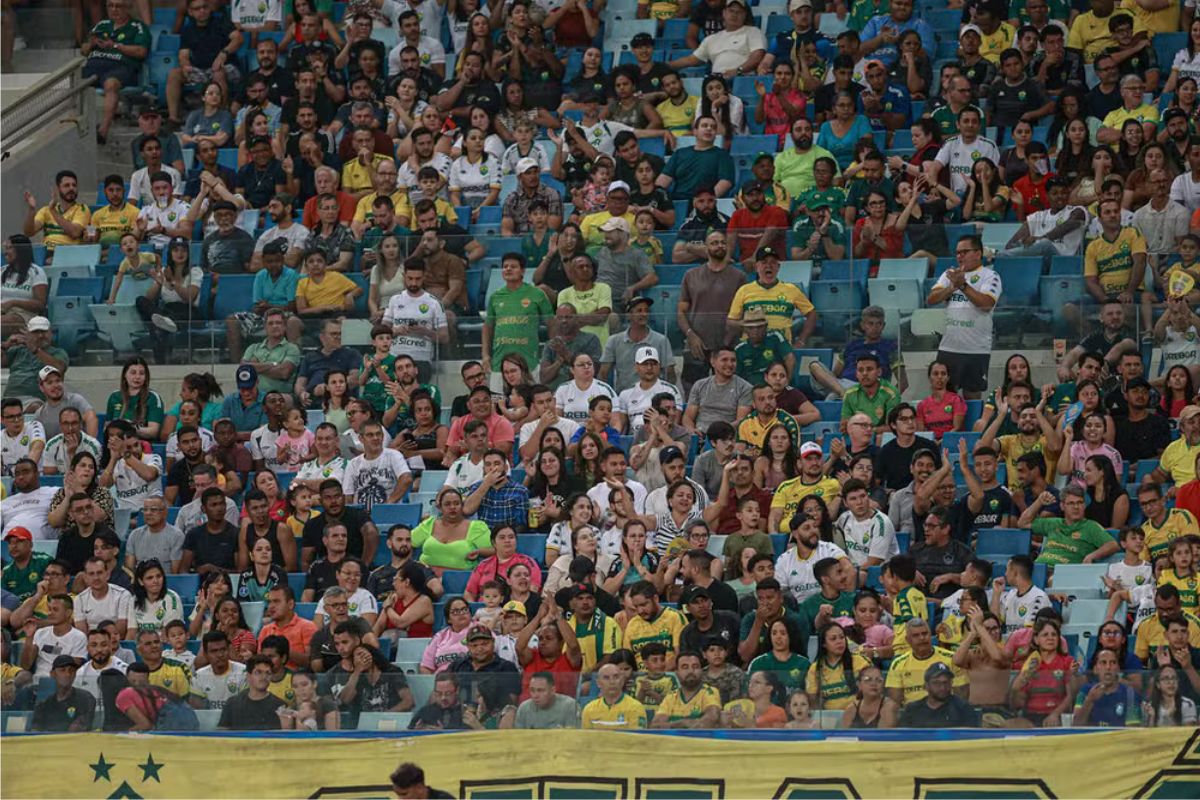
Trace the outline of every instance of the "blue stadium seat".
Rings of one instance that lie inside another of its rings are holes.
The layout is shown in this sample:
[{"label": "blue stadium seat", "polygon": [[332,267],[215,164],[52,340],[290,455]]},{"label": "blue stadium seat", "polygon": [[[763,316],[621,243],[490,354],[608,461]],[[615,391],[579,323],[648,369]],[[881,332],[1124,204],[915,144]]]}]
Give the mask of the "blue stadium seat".
[{"label": "blue stadium seat", "polygon": [[524,554],[538,563],[542,564],[544,560],[547,535],[543,534],[527,533],[522,533],[517,538],[517,552]]},{"label": "blue stadium seat", "polygon": [[926,258],[916,258],[881,259],[876,275],[878,279],[907,280],[925,280],[929,270],[929,263]]},{"label": "blue stadium seat", "polygon": [[842,405],[842,400],[821,400],[812,402],[820,413],[822,421],[836,420],[840,422]]},{"label": "blue stadium seat", "polygon": [[1082,256],[1074,255],[1069,256],[1054,256],[1051,261],[1049,274],[1052,276],[1077,276],[1083,274],[1083,265]]},{"label": "blue stadium seat", "polygon": [[869,281],[869,294],[871,304],[910,312],[915,309],[920,307],[923,299],[920,281],[915,279],[899,279],[873,278]]},{"label": "blue stadium seat", "polygon": [[419,505],[406,503],[396,504],[377,504],[372,507],[371,512],[372,521],[380,528],[384,528],[399,524],[415,527],[419,524],[420,520],[421,509]]},{"label": "blue stadium seat", "polygon": [[465,591],[471,572],[463,570],[445,570],[441,577],[445,595],[454,595],[461,594]]},{"label": "blue stadium seat", "polygon": [[795,261],[789,260],[781,262],[778,276],[779,280],[799,286],[807,295],[812,279],[813,265],[811,261]]},{"label": "blue stadium seat", "polygon": [[958,442],[961,440],[967,440],[968,453],[972,452],[981,437],[982,433],[969,431],[949,431],[943,434],[942,445],[950,453],[952,458],[957,458],[958,450]]},{"label": "blue stadium seat", "polygon": [[97,277],[60,277],[54,290],[56,295],[80,297],[89,297],[94,302],[99,302],[103,299],[104,285],[104,279]]},{"label": "blue stadium seat", "polygon": [[1171,31],[1169,32],[1155,32],[1153,39],[1153,44],[1158,61],[1160,69],[1168,71],[1178,51],[1187,47],[1188,33],[1183,31]]},{"label": "blue stadium seat", "polygon": [[1082,298],[1087,297],[1082,272],[1075,276],[1042,276],[1039,281],[1040,287],[1040,302],[1043,308],[1059,310],[1067,304],[1077,304]]},{"label": "blue stadium seat", "polygon": [[857,283],[861,292],[866,293],[869,271],[869,264],[865,259],[852,262],[848,260],[827,260],[822,262],[819,278],[823,281],[853,281]]},{"label": "blue stadium seat", "polygon": [[794,349],[796,371],[791,384],[807,394],[812,391],[809,373],[809,365],[815,361],[820,362],[828,369],[832,369],[833,365],[834,352],[832,348],[798,348]]},{"label": "blue stadium seat", "polygon": [[95,330],[95,324],[88,307],[92,300],[91,296],[51,296],[47,303],[49,317],[53,323],[56,344],[72,355],[78,354],[80,339]]},{"label": "blue stadium seat", "polygon": [[1001,278],[1003,288],[999,304],[1003,306],[1033,306],[1037,304],[1042,264],[1042,259],[1035,257],[998,257],[995,262],[994,268]]},{"label": "blue stadium seat", "polygon": [[809,296],[814,306],[819,309],[822,335],[828,338],[840,339],[845,336],[847,330],[857,319],[863,306],[863,292],[858,282],[849,282],[820,280],[811,282]]},{"label": "blue stadium seat", "polygon": [[213,311],[214,320],[221,321],[233,313],[249,310],[253,291],[254,274],[222,274],[219,281]]},{"label": "blue stadium seat", "polygon": [[976,552],[979,557],[991,560],[1021,554],[1029,554],[1031,550],[1031,531],[1024,530],[996,528],[979,530],[976,548]]},{"label": "blue stadium seat", "polygon": [[318,604],[314,602],[298,602],[295,606],[295,613],[300,617],[311,621],[315,613]]},{"label": "blue stadium seat", "polygon": [[80,266],[93,267],[101,261],[101,246],[97,244],[84,244],[82,245],[60,245],[55,249],[53,262],[55,267],[62,268]]},{"label": "blue stadium seat", "polygon": [[200,585],[200,576],[196,574],[172,574],[167,576],[167,587],[175,591],[183,599],[187,601],[193,601],[199,591]]}]

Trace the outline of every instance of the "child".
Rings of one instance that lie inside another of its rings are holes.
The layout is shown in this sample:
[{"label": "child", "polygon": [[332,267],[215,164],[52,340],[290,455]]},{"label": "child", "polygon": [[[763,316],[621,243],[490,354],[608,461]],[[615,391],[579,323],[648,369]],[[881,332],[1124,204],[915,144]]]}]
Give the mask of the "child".
[{"label": "child", "polygon": [[1129,606],[1133,621],[1130,631],[1130,637],[1134,636],[1141,623],[1157,613],[1154,598],[1156,592],[1158,579],[1168,568],[1169,563],[1167,555],[1161,555],[1151,563],[1155,579],[1138,586],[1129,592]]},{"label": "child", "polygon": [[706,663],[703,673],[703,679],[706,684],[714,687],[720,692],[722,706],[744,696],[745,673],[738,667],[728,662],[728,651],[720,639],[712,638],[705,645],[703,651]]},{"label": "child", "polygon": [[502,585],[498,582],[493,580],[482,583],[480,600],[485,606],[477,610],[474,616],[474,623],[486,626],[494,632],[500,631],[503,614],[504,597]]},{"label": "child", "polygon": [[[1016,555],[1009,559],[1004,577],[995,579],[990,604],[990,610],[1004,625],[1002,636],[1007,637],[1016,631],[1033,625],[1034,618],[1038,611],[1051,605],[1050,598],[1042,589],[1034,585],[1032,578],[1034,564],[1031,558],[1025,555]],[[1006,585],[1013,587],[1005,591]]]},{"label": "child", "polygon": [[410,191],[410,200],[413,206],[422,199],[432,199],[439,219],[451,224],[456,224],[458,219],[454,206],[440,196],[441,176],[437,169],[431,166],[426,166],[419,169],[417,176],[417,189]]},{"label": "child", "polygon": [[1132,615],[1135,609],[1130,596],[1136,587],[1146,584],[1154,584],[1153,569],[1141,556],[1145,541],[1144,531],[1139,527],[1125,527],[1120,531],[1119,541],[1124,553],[1123,561],[1108,565],[1106,573],[1100,577],[1109,595],[1107,618],[1115,618],[1116,611],[1123,602],[1127,604],[1127,614]]},{"label": "child", "polygon": [[957,650],[965,635],[969,617],[974,609],[986,610],[988,606],[988,600],[987,595],[983,588],[976,586],[969,586],[963,590],[957,613],[948,613],[944,615],[943,621],[937,628],[938,644],[948,650],[953,651]]},{"label": "child", "polygon": [[284,423],[284,431],[277,436],[276,443],[279,464],[284,471],[296,471],[302,463],[308,459],[315,440],[314,433],[306,428],[307,421],[306,412],[299,408],[291,408],[286,413]]},{"label": "child", "polygon": [[655,266],[662,263],[664,255],[662,243],[655,234],[656,222],[653,214],[648,210],[643,210],[638,212],[635,218],[636,237],[632,243],[632,246],[645,252],[651,266]]},{"label": "child", "polygon": [[[520,660],[516,651],[516,638],[527,623],[527,614],[524,604],[519,601],[509,601],[503,605],[500,627],[495,638],[495,654],[500,658],[508,660],[520,667]],[[530,641],[529,647],[531,651],[536,649],[537,634],[534,634]]]},{"label": "child", "polygon": [[910,619],[917,618],[929,621],[926,597],[915,585],[916,567],[914,559],[907,555],[898,555],[883,564],[881,575],[881,580],[892,601],[893,631],[893,652],[897,655],[909,651],[909,646],[906,640],[906,624]]},{"label": "child", "polygon": [[180,620],[173,620],[165,626],[164,631],[165,638],[171,649],[164,649],[164,659],[174,662],[185,668],[190,676],[194,671],[195,655],[188,648],[188,631],[184,622]]},{"label": "child", "polygon": [[774,557],[774,550],[770,537],[760,529],[763,521],[762,511],[756,498],[749,494],[738,500],[735,516],[739,524],[738,531],[727,536],[723,546],[723,557],[729,579],[742,578],[742,569],[740,555],[745,547],[753,548],[757,554]]},{"label": "child", "polygon": [[159,257],[154,252],[139,252],[139,241],[133,233],[126,233],[121,236],[119,245],[124,257],[121,261],[106,303],[110,305],[115,304],[121,284],[127,275],[130,280],[140,281],[148,281],[152,279],[154,273],[159,267]]},{"label": "child", "polygon": [[292,510],[286,521],[294,536],[298,539],[302,537],[305,524],[311,519],[320,515],[320,511],[314,511],[315,495],[307,485],[297,482],[292,482],[287,492],[287,500]]},{"label": "child", "polygon": [[362,365],[357,376],[357,382],[361,389],[361,397],[369,402],[377,415],[382,415],[394,400],[386,389],[386,384],[397,380],[394,366],[396,357],[390,353],[392,345],[393,332],[390,326],[378,325],[371,328],[372,345],[374,349],[371,354],[363,356]]},{"label": "child", "polygon": [[883,611],[882,600],[876,592],[869,588],[865,588],[857,594],[854,607],[855,625],[850,634],[861,636],[857,652],[869,659],[885,659],[891,657],[894,637],[893,629],[881,621]]},{"label": "child", "polygon": [[809,699],[804,690],[796,689],[791,692],[787,699],[786,709],[789,720],[785,727],[789,729],[812,729],[818,727],[817,722],[811,715],[811,708]]},{"label": "child", "polygon": [[612,182],[614,170],[613,160],[605,154],[599,154],[594,162],[589,178],[581,188],[574,193],[575,212],[581,216],[602,210],[606,207],[608,186]]},{"label": "child", "polygon": [[522,239],[521,250],[527,264],[538,265],[543,261],[556,243],[558,237],[549,230],[548,207],[544,200],[534,200],[530,205],[529,210],[530,232]]},{"label": "child", "polygon": [[1197,576],[1193,564],[1190,536],[1180,536],[1173,540],[1168,547],[1168,555],[1169,565],[1158,577],[1156,582],[1158,586],[1170,584],[1176,587],[1179,591],[1182,611],[1193,615],[1200,612],[1200,599],[1198,599]]},{"label": "child", "polygon": [[652,642],[644,646],[641,653],[645,670],[635,680],[635,698],[644,705],[652,718],[654,712],[667,694],[679,688],[678,682],[674,674],[666,671],[668,648],[660,642]]},{"label": "child", "polygon": [[942,601],[941,606],[943,614],[960,614],[960,603],[965,589],[972,586],[977,586],[987,591],[991,581],[993,567],[992,562],[985,559],[976,558],[969,560],[966,567],[953,582],[958,584],[961,588]]},{"label": "child", "polygon": [[517,164],[523,159],[530,158],[537,162],[539,173],[550,171],[550,160],[541,146],[534,142],[536,127],[529,119],[520,119],[516,123],[512,131],[515,142],[506,149],[501,159],[502,175],[518,174]]}]

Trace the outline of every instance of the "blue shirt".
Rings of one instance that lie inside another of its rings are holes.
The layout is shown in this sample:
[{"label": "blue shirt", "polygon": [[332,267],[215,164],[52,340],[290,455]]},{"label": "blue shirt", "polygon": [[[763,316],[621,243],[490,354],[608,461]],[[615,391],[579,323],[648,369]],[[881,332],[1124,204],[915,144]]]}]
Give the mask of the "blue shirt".
[{"label": "blue shirt", "polygon": [[[476,518],[486,523],[493,531],[503,525],[511,525],[519,532],[525,530],[528,520],[529,493],[527,487],[511,480],[499,488],[492,488],[485,495],[476,514]],[[475,492],[482,483],[478,481],[467,490],[467,495]]]},{"label": "blue shirt", "polygon": [[861,138],[872,135],[872,129],[870,121],[861,114],[856,114],[851,126],[843,136],[839,137],[833,131],[831,121],[827,121],[822,124],[816,142],[818,146],[823,147],[830,152],[837,162],[840,170],[846,170],[853,161],[854,147]]},{"label": "blue shirt", "polygon": [[221,409],[221,417],[231,419],[237,431],[242,432],[249,432],[265,424],[267,420],[262,403],[264,393],[259,390],[257,398],[249,407],[243,405],[239,392],[236,391],[225,396]]},{"label": "blue shirt", "polygon": [[[900,113],[904,115],[904,126],[910,125],[912,121],[911,116],[911,102],[909,94],[905,89],[888,83],[881,101],[882,113]],[[856,102],[858,113],[866,115],[863,96],[872,89],[868,88],[860,92]],[[885,129],[882,119],[868,118],[873,128],[877,130]]]},{"label": "blue shirt", "polygon": [[881,375],[884,380],[891,380],[892,372],[891,365],[898,351],[896,340],[883,339],[869,344],[864,338],[856,338],[848,343],[845,348],[842,357],[844,365],[839,377],[850,380],[856,380],[856,366],[859,356],[863,354],[873,354],[879,359]]},{"label": "blue shirt", "polygon": [[[922,47],[927,54],[934,54],[938,48],[934,32],[927,22],[914,16],[902,23],[896,22],[889,13],[872,17],[860,33],[861,41],[865,42],[880,35],[885,26],[895,28],[900,35],[912,29],[917,32],[921,40]],[[898,58],[898,38],[895,44],[883,44],[869,54],[868,58],[877,59],[890,68]]]},{"label": "blue shirt", "polygon": [[252,303],[265,302],[271,306],[285,306],[294,301],[299,278],[298,272],[290,267],[284,266],[278,278],[273,280],[266,269],[260,270],[255,277],[252,294]]},{"label": "blue shirt", "polygon": [[[1124,727],[1128,724],[1137,725],[1141,722],[1141,700],[1137,693],[1127,685],[1120,683],[1114,691],[1103,696],[1093,704],[1087,725],[1091,727]],[[1079,711],[1092,688],[1096,686],[1096,682],[1090,682],[1081,688],[1077,695],[1075,707],[1075,717],[1078,721]]]}]

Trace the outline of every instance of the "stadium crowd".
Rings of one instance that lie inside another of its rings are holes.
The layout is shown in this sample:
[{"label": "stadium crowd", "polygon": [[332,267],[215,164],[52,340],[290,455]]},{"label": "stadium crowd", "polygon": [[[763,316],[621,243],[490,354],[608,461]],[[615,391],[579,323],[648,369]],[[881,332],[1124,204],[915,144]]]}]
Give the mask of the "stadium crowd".
[{"label": "stadium crowd", "polygon": [[[158,61],[162,99],[139,108],[131,174],[105,176],[94,207],[70,169],[27,191],[23,231],[6,237],[0,313],[7,380],[2,405],[4,704],[40,730],[337,729],[400,713],[412,729],[585,728],[1039,727],[1196,725],[1200,685],[1200,263],[1200,19],[1175,0],[914,4],[909,0],[747,6],[745,0],[606,2],[329,0],[181,0],[172,26],[155,28],[148,1],[110,0],[90,31],[80,2],[77,35],[104,102],[96,137],[105,143],[128,90]],[[64,254],[99,244],[111,271],[99,304],[132,308],[155,358],[126,357],[102,414],[71,386],[71,358],[51,283]],[[231,392],[202,371],[169,388],[151,377],[193,326],[216,324],[237,367]],[[1039,300],[1068,338],[1058,354],[991,360],[1007,325],[1034,325]],[[906,364],[897,321],[920,307],[945,309],[934,356]],[[877,299],[892,278],[920,291],[900,308]],[[1037,288],[1060,279],[1071,290],[1058,308]],[[906,367],[926,372],[928,392],[911,390]]]}]

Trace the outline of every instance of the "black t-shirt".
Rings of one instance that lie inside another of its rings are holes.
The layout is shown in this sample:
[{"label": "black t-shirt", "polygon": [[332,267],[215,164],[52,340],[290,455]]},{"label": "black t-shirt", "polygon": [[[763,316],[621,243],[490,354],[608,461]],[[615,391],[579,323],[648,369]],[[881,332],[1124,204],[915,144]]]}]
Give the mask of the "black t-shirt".
[{"label": "black t-shirt", "polygon": [[278,66],[269,76],[260,70],[256,70],[250,73],[245,83],[246,86],[255,78],[262,78],[267,84],[269,101],[280,107],[295,94],[295,84],[294,77],[291,71],[284,67]]},{"label": "black t-shirt", "polygon": [[205,524],[198,526],[187,532],[182,549],[193,552],[193,568],[208,564],[216,566],[231,572],[235,566],[238,530],[233,526],[226,522],[222,531],[216,534],[211,533]]},{"label": "black t-shirt", "polygon": [[229,699],[223,707],[218,724],[219,729],[236,730],[280,730],[281,724],[278,709],[286,706],[285,702],[269,692],[263,699],[251,700],[248,690],[240,693]]},{"label": "black t-shirt", "polygon": [[893,439],[882,446],[874,458],[874,475],[881,485],[892,491],[902,489],[912,482],[911,464],[913,453],[924,448],[934,454],[935,465],[940,467],[941,459],[939,446],[930,439],[917,435],[911,445],[903,447],[898,444],[897,440]]},{"label": "black t-shirt", "polygon": [[266,207],[270,200],[276,193],[276,186],[286,184],[286,176],[279,160],[272,158],[261,172],[254,163],[249,163],[242,167],[237,174],[236,182],[240,192],[245,198],[251,208],[262,209]]},{"label": "black t-shirt", "polygon": [[1084,107],[1087,115],[1102,120],[1111,112],[1122,106],[1122,100],[1119,89],[1116,85],[1110,92],[1102,92],[1099,84],[1088,91],[1084,99]]},{"label": "black t-shirt", "polygon": [[229,45],[234,26],[229,19],[222,15],[211,17],[208,23],[202,27],[192,20],[192,24],[185,26],[181,34],[179,49],[189,51],[189,62],[194,68],[209,69],[219,52]]},{"label": "black t-shirt", "polygon": [[1118,416],[1114,418],[1115,434],[1114,445],[1126,463],[1131,463],[1144,459],[1157,458],[1171,441],[1170,425],[1166,418],[1151,412],[1145,419],[1135,422],[1130,420],[1128,416]]},{"label": "black t-shirt", "polygon": [[[382,600],[383,597],[393,591],[392,583],[398,569],[389,563],[378,568],[371,572],[365,584],[365,588],[378,599]],[[432,569],[412,558],[409,563],[415,564],[422,572],[427,582],[437,577]]]},{"label": "black t-shirt", "polygon": [[80,721],[83,730],[92,730],[96,703],[92,695],[88,692],[74,687],[65,700],[58,700],[57,691],[35,705],[30,728],[35,731],[67,732],[73,724]]},{"label": "black t-shirt", "polygon": [[[452,109],[464,109],[477,105],[487,110],[489,114],[494,116],[503,106],[502,98],[494,83],[482,79],[478,84],[464,86]],[[445,93],[457,84],[459,78],[451,78],[444,82],[439,91],[439,95]]]},{"label": "black t-shirt", "polygon": [[858,96],[862,90],[862,86],[856,82],[852,81],[847,89],[840,90],[832,83],[821,85],[816,91],[814,96],[815,108],[815,113],[831,113],[839,91],[848,91],[852,94],[857,102]]},{"label": "black t-shirt", "polygon": [[97,535],[103,535],[107,533],[114,533],[110,526],[103,524],[97,524],[91,536],[82,537],[76,528],[66,529],[59,538],[56,554],[56,558],[67,562],[70,566],[72,577],[85,569],[86,561],[94,556],[94,545]]},{"label": "black t-shirt", "polygon": [[417,711],[413,716],[409,725],[410,730],[425,728],[435,728],[445,730],[465,730],[469,727],[463,722],[463,707],[460,703],[446,710],[436,703],[429,703]]},{"label": "black t-shirt", "polygon": [[1004,515],[1014,513],[1012,496],[1005,485],[1000,485],[984,491],[983,506],[978,514],[972,514],[968,506],[969,495],[958,499],[955,504],[958,525],[954,530],[954,538],[969,546],[972,533],[979,530],[1000,527]]},{"label": "black t-shirt", "polygon": [[476,670],[469,656],[462,656],[451,664],[448,671],[457,675],[461,686],[470,696],[472,701],[482,696],[488,713],[496,713],[506,705],[515,701],[521,690],[521,674],[515,665],[511,662],[496,656],[482,668]]},{"label": "black t-shirt", "polygon": [[699,26],[701,38],[724,30],[723,15],[724,4],[715,8],[704,2],[699,2],[694,6],[689,20],[690,24]]},{"label": "black t-shirt", "polygon": [[221,274],[245,274],[252,257],[255,244],[255,239],[239,227],[234,229],[227,237],[215,231],[204,238],[202,243],[200,267],[205,271]]},{"label": "black t-shirt", "polygon": [[186,505],[194,499],[194,488],[192,480],[192,470],[194,466],[198,466],[205,462],[201,461],[194,465],[189,462],[184,458],[175,462],[168,473],[166,487],[174,486],[179,489],[175,505],[180,506]]},{"label": "black t-shirt", "polygon": [[[401,700],[401,691],[408,686],[405,676],[399,669],[390,666],[381,672],[376,682],[372,684],[367,674],[362,672],[358,679],[356,696],[350,705],[341,706],[342,710],[349,711],[355,714],[363,712],[387,712],[396,706]],[[351,672],[342,667],[339,660],[332,669],[324,673],[321,678],[322,694],[326,694],[336,699],[348,683]]]},{"label": "black t-shirt", "polygon": [[926,594],[931,597],[943,599],[955,591],[952,585],[943,585],[937,592],[931,592],[927,587],[935,577],[945,574],[954,574],[962,572],[973,555],[969,547],[952,538],[947,545],[942,547],[935,547],[923,541],[912,547],[910,553],[915,561],[917,569],[926,579]]},{"label": "black t-shirt", "polygon": [[331,562],[326,559],[319,559],[310,566],[307,574],[305,584],[305,590],[313,590],[317,599],[321,598],[325,590],[337,584],[336,574],[343,561]]},{"label": "black t-shirt", "polygon": [[[328,125],[333,119],[337,109],[330,98],[319,88],[313,104],[321,127]],[[293,97],[283,105],[281,117],[283,122],[288,125],[289,131],[297,130],[296,115],[300,101],[298,97]]]},{"label": "black t-shirt", "polygon": [[[334,644],[333,629],[336,625],[332,622],[314,633],[310,641],[309,651],[310,659],[322,658],[321,672],[327,672],[339,664],[340,657]],[[356,628],[361,638],[371,631],[369,623],[361,617],[351,617],[348,621]]]},{"label": "black t-shirt", "polygon": [[441,87],[442,79],[433,71],[426,67],[421,67],[417,75],[413,76],[407,72],[402,70],[399,74],[390,76],[388,86],[388,95],[395,95],[399,81],[405,77],[413,77],[418,86],[417,99],[426,102],[432,97],[437,94]]},{"label": "black t-shirt", "polygon": [[645,94],[658,92],[662,91],[662,78],[673,71],[667,65],[661,62],[654,62],[648,72],[643,74],[639,71],[637,86],[637,91]]},{"label": "black t-shirt", "polygon": [[[628,164],[623,158],[617,157],[615,168],[615,179],[628,183],[632,190],[636,190],[638,185],[635,176],[636,166]],[[656,178],[662,171],[665,164],[664,159],[657,155],[649,153],[642,153],[638,160],[644,158],[651,164]],[[635,202],[632,194],[630,205],[650,205],[646,202]],[[657,197],[657,192],[645,196],[637,195],[641,197]],[[664,198],[666,194],[660,187],[658,191],[663,192]]]},{"label": "black t-shirt", "polygon": [[707,588],[714,607],[715,611],[737,612],[738,608],[738,598],[736,593],[733,589],[723,582],[718,580],[714,580]]},{"label": "black t-shirt", "polygon": [[370,522],[369,518],[361,508],[345,507],[340,516],[335,518],[324,514],[309,520],[303,529],[302,546],[306,548],[315,548],[319,557],[324,557],[325,552],[322,540],[326,526],[335,520],[345,525],[348,532],[347,554],[358,558],[362,558],[364,545],[362,530],[364,524]]},{"label": "black t-shirt", "polygon": [[724,646],[731,660],[737,663],[736,649],[739,643],[741,621],[739,614],[728,611],[714,609],[712,627],[706,631],[701,631],[696,621],[690,622],[682,631],[680,637],[680,652],[692,651],[703,654],[708,644],[718,641]]},{"label": "black t-shirt", "polygon": [[936,709],[930,707],[925,698],[905,705],[901,712],[898,726],[906,728],[967,728],[980,726],[980,713],[959,697],[951,695],[943,705]]}]

